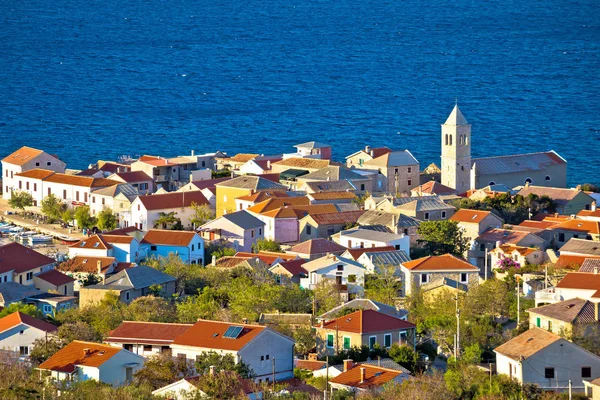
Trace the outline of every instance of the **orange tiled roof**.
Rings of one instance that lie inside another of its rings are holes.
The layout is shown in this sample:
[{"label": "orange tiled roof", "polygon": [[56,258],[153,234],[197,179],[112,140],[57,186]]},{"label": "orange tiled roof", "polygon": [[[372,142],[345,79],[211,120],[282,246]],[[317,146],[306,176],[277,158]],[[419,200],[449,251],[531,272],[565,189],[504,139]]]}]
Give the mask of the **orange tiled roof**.
[{"label": "orange tiled roof", "polygon": [[169,193],[140,196],[138,198],[147,210],[155,210],[179,208],[191,206],[191,203],[195,203],[199,205],[209,205],[208,201],[201,191],[188,191],[186,192],[173,192]]},{"label": "orange tiled roof", "polygon": [[43,169],[36,168],[31,170],[16,174],[16,176],[27,178],[43,180],[56,173],[54,171]]},{"label": "orange tiled roof", "polygon": [[511,253],[515,251],[519,252],[520,255],[525,256],[526,256],[540,250],[534,248],[526,247],[507,244],[503,245],[502,245],[497,248],[492,250],[493,253],[499,249],[504,253],[507,254]]},{"label": "orange tiled roof", "polygon": [[517,226],[526,227],[527,227],[539,229],[545,229],[553,226],[557,224],[556,222],[548,221],[547,221],[526,220]]},{"label": "orange tiled roof", "polygon": [[334,204],[316,204],[315,205],[295,206],[292,207],[298,218],[302,218],[308,215],[312,215],[333,213],[338,211]]},{"label": "orange tiled roof", "polygon": [[110,331],[108,337],[104,340],[107,342],[130,343],[155,344],[159,344],[167,345],[171,343],[178,337],[194,325],[192,324],[165,323],[130,321],[123,321],[121,325],[114,330]]},{"label": "orange tiled roof", "polygon": [[[121,351],[125,350],[108,345],[90,342],[86,342],[75,340],[60,350],[39,366],[39,369],[56,371],[69,373],[74,372],[77,366],[99,367],[105,362]],[[86,348],[88,351],[87,355],[83,355]]]},{"label": "orange tiled roof", "polygon": [[309,195],[316,200],[327,200],[348,199],[352,199],[356,197],[355,193],[343,191],[332,191],[330,192],[323,192],[313,193]]},{"label": "orange tiled roof", "polygon": [[289,197],[287,193],[274,191],[273,192],[265,191],[260,191],[252,194],[239,197],[236,198],[237,200],[246,201],[254,203],[259,203],[267,200],[271,198],[278,198]]},{"label": "orange tiled roof", "polygon": [[273,165],[284,166],[292,168],[305,168],[320,169],[328,167],[330,165],[330,161],[326,160],[306,158],[288,158],[271,164]]},{"label": "orange tiled roof", "polygon": [[324,213],[312,215],[313,220],[320,225],[337,224],[356,223],[358,220],[365,212],[364,210],[359,210],[355,211],[348,211],[329,213]]},{"label": "orange tiled roof", "polygon": [[309,199],[305,197],[285,197],[281,198],[277,197],[272,197],[268,199],[253,206],[248,208],[247,210],[255,213],[260,214],[277,209],[282,207],[289,206],[309,205],[310,203]]},{"label": "orange tiled roof", "polygon": [[102,238],[102,235],[95,234],[95,235],[85,238],[74,244],[68,247],[75,248],[96,249],[103,250],[107,250],[113,247],[107,241]]},{"label": "orange tiled roof", "polygon": [[327,363],[325,361],[309,360],[296,360],[295,367],[296,368],[305,370],[316,371],[327,367]]},{"label": "orange tiled roof", "polygon": [[4,158],[3,157],[2,161],[15,165],[21,166],[30,161],[34,158],[43,153],[43,151],[29,147],[24,146]]},{"label": "orange tiled roof", "polygon": [[[262,326],[205,320],[199,320],[189,329],[172,342],[175,345],[198,347],[209,349],[218,349],[223,350],[238,351],[261,333],[266,327]],[[236,339],[222,337],[230,326],[239,326],[244,328]]]},{"label": "orange tiled roof", "polygon": [[553,343],[561,339],[561,337],[550,332],[544,329],[534,327],[520,335],[497,347],[494,351],[501,354],[516,360],[520,359],[521,357],[528,358]]},{"label": "orange tiled roof", "polygon": [[449,220],[460,222],[469,223],[476,223],[478,224],[484,220],[492,212],[488,211],[478,210],[464,209],[459,209]]},{"label": "orange tiled roof", "polygon": [[243,258],[254,258],[254,257],[258,258],[267,264],[272,265],[278,258],[284,261],[289,260],[295,260],[296,256],[284,253],[268,252],[251,253],[247,252],[237,252],[234,257]]},{"label": "orange tiled roof", "polygon": [[160,167],[161,166],[177,166],[178,164],[172,162],[167,159],[158,158],[150,159],[146,159],[142,160],[141,157],[139,161],[141,161],[149,165],[154,166]]},{"label": "orange tiled roof", "polygon": [[101,274],[106,274],[109,267],[115,263],[115,257],[99,257],[77,256],[58,265],[57,270],[65,272],[81,272],[98,274],[98,262],[100,262],[101,270]]},{"label": "orange tiled roof", "polygon": [[53,332],[57,330],[56,326],[49,323],[41,320],[37,318],[32,317],[19,311],[18,311],[4,317],[0,319],[0,333],[4,332],[17,326],[21,324],[24,324],[46,332]]},{"label": "orange tiled roof", "polygon": [[346,250],[346,248],[334,242],[328,240],[324,238],[319,238],[315,239],[310,239],[294,246],[289,251],[300,254],[309,254],[334,253],[340,254]]},{"label": "orange tiled roof", "polygon": [[317,329],[332,329],[344,332],[358,333],[360,334],[378,332],[384,332],[394,330],[412,329],[416,326],[411,323],[374,310],[359,310],[352,313],[322,323],[322,326],[317,326]]},{"label": "orange tiled roof", "polygon": [[382,247],[363,248],[349,249],[345,250],[351,255],[353,260],[357,260],[361,255],[367,252],[371,253],[378,252],[394,251],[396,250],[394,246],[380,246]]},{"label": "orange tiled roof", "polygon": [[158,245],[167,245],[184,247],[188,246],[193,239],[196,235],[196,232],[186,231],[180,231],[166,230],[152,229],[147,232],[142,241],[142,243],[146,243]]},{"label": "orange tiled roof", "polygon": [[588,273],[573,272],[569,272],[556,286],[558,288],[566,288],[588,290],[595,290],[596,292],[591,296],[594,298],[600,298],[600,274]]},{"label": "orange tiled roof", "polygon": [[478,268],[463,260],[450,254],[446,254],[438,256],[428,256],[407,262],[402,265],[409,270],[428,271],[434,271],[438,270],[451,271],[477,271]]},{"label": "orange tiled roof", "polygon": [[420,192],[428,194],[449,195],[456,194],[456,190],[442,184],[438,182],[432,180],[415,188],[411,189],[412,192]]},{"label": "orange tiled roof", "polygon": [[215,267],[218,268],[234,268],[238,266],[245,261],[256,257],[252,256],[254,257],[236,256],[224,256],[215,261]]},{"label": "orange tiled roof", "polygon": [[287,206],[261,213],[262,216],[272,218],[293,218],[297,219],[298,218],[296,213],[293,208]]},{"label": "orange tiled roof", "polygon": [[[402,371],[388,369],[380,367],[364,364],[358,364],[351,369],[330,380],[331,383],[341,384],[342,385],[364,389],[378,387],[391,381],[403,373]],[[364,381],[361,381],[361,368],[365,368],[365,377]]]},{"label": "orange tiled roof", "polygon": [[124,244],[128,244],[132,242],[135,238],[133,236],[125,235],[121,235],[115,234],[117,235],[109,234],[103,234],[101,235],[105,242],[109,243]]},{"label": "orange tiled roof", "polygon": [[592,234],[600,234],[600,221],[593,221],[577,219],[572,219],[556,224],[549,229],[560,229],[564,230],[584,232]]},{"label": "orange tiled roof", "polygon": [[600,208],[598,208],[594,211],[590,210],[584,210],[580,211],[577,215],[579,217],[596,217],[600,218]]},{"label": "orange tiled roof", "polygon": [[258,154],[238,153],[232,157],[224,159],[223,161],[229,161],[241,163],[245,163],[258,157],[260,155]]},{"label": "orange tiled roof", "polygon": [[584,255],[575,255],[561,254],[557,261],[557,265],[563,268],[579,268],[583,263],[587,259],[600,259],[600,257],[596,256]]}]

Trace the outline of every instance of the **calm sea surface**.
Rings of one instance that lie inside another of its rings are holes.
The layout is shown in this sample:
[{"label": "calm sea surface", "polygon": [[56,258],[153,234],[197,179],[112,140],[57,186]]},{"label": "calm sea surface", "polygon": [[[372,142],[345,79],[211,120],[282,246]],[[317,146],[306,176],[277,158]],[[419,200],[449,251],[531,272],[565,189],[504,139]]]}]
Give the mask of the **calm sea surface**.
[{"label": "calm sea surface", "polygon": [[598,0],[493,1],[443,0],[215,1],[166,0],[144,1],[4,0],[0,2],[0,155],[8,154],[21,145],[35,146],[60,155],[71,168],[83,168],[99,159],[113,159],[120,155],[158,154],[171,155],[213,151],[274,153],[294,151],[291,145],[315,139],[334,145],[334,158],[341,159],[366,144],[411,150],[423,167],[440,159],[440,128],[458,96],[460,107],[472,126],[474,157],[554,149],[568,160],[569,183],[600,182],[600,8]]}]

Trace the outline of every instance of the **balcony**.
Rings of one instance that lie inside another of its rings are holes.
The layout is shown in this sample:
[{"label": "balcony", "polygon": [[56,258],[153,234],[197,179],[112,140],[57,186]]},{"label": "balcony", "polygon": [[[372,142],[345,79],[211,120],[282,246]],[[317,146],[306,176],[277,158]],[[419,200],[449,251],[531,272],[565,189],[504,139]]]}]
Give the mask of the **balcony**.
[{"label": "balcony", "polygon": [[155,175],[155,182],[167,182],[169,179],[170,178],[166,175]]},{"label": "balcony", "polygon": [[545,303],[549,304],[553,304],[564,300],[558,291],[557,293],[555,288],[549,288],[535,292],[535,302],[536,308],[540,304]]}]

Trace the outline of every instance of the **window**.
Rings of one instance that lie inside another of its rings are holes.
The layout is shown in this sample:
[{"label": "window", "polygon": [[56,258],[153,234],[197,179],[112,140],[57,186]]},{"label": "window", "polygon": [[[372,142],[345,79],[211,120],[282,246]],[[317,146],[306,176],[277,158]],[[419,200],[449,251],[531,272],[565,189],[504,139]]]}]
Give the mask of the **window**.
[{"label": "window", "polygon": [[332,348],[334,344],[334,335],[332,333],[328,333],[327,336],[327,347]]},{"label": "window", "polygon": [[400,245],[395,245],[395,249],[398,250],[400,250]]},{"label": "window", "polygon": [[262,235],[262,228],[259,228],[258,230],[258,234],[259,236]]},{"label": "window", "polygon": [[148,352],[152,351],[152,345],[144,345],[143,348],[144,352]]},{"label": "window", "polygon": [[18,183],[19,189],[22,189],[22,181],[19,181]]},{"label": "window", "polygon": [[360,248],[364,248],[364,242],[360,242]]},{"label": "window", "polygon": [[264,355],[261,355],[260,360],[260,361],[264,361]]},{"label": "window", "polygon": [[391,347],[392,337],[392,335],[390,334],[385,334],[384,337],[384,346],[387,348]]},{"label": "window", "polygon": [[191,249],[193,252],[195,250],[195,246],[196,245],[192,244]]},{"label": "window", "polygon": [[429,220],[429,214],[430,213],[426,212],[424,214],[424,220]]},{"label": "window", "polygon": [[525,184],[532,184],[532,179],[528,177],[528,178],[525,179]]},{"label": "window", "polygon": [[403,231],[404,235],[408,235],[409,233],[408,234],[408,229],[404,229]]},{"label": "window", "polygon": [[548,322],[548,330],[551,331],[552,329],[552,322],[550,319]]},{"label": "window", "polygon": [[407,181],[409,187],[412,186],[412,179],[408,179],[408,183]]},{"label": "window", "polygon": [[482,242],[479,246],[479,250],[481,251],[485,251],[485,244],[483,243]]},{"label": "window", "polygon": [[563,233],[559,233],[558,238],[559,242],[564,242],[565,240],[565,234]]},{"label": "window", "polygon": [[51,166],[51,162],[49,160],[47,163],[47,166]]},{"label": "window", "polygon": [[591,373],[591,367],[582,367],[581,370],[581,377],[584,378],[591,378],[592,374]]},{"label": "window", "polygon": [[491,186],[495,185],[496,183],[494,181],[490,181],[488,185]]},{"label": "window", "polygon": [[126,292],[126,300],[129,300],[130,298],[130,293],[128,292]]},{"label": "window", "polygon": [[370,336],[369,339],[369,349],[373,349],[377,342],[377,340],[376,336]]},{"label": "window", "polygon": [[460,282],[463,283],[467,283],[468,281],[468,274],[466,273],[461,273],[460,276]]},{"label": "window", "polygon": [[[86,202],[87,204],[88,200],[88,193],[85,193],[84,191],[84,202]],[[104,206],[104,199],[102,199],[102,203]]]},{"label": "window", "polygon": [[449,135],[449,145],[452,145],[453,140],[452,135]]},{"label": "window", "polygon": [[206,163],[205,161],[202,161],[201,164],[202,167],[205,167]]},{"label": "window", "polygon": [[546,175],[544,179],[546,180],[544,181],[550,181],[551,179],[552,178],[548,175]]},{"label": "window", "polygon": [[101,202],[103,206],[104,204],[105,206],[105,200],[103,197]]},{"label": "window", "polygon": [[397,175],[399,171],[398,168],[395,168],[394,171],[395,174]]},{"label": "window", "polygon": [[26,182],[26,190],[29,190],[29,182]]},{"label": "window", "polygon": [[447,133],[445,136],[445,145],[448,145],[449,144],[448,135]]},{"label": "window", "polygon": [[427,283],[429,282],[429,278],[428,274],[424,273],[425,274],[421,274],[421,283]]},{"label": "window", "polygon": [[365,184],[361,184],[360,189],[362,191],[366,190],[365,189]]},{"label": "window", "polygon": [[95,204],[95,196],[92,196],[91,199],[92,203]]},{"label": "window", "polygon": [[340,265],[337,265],[337,271],[343,271],[344,267],[341,263]]},{"label": "window", "polygon": [[31,280],[33,276],[33,272],[28,272],[26,275],[26,280]]},{"label": "window", "polygon": [[351,347],[351,338],[349,337],[344,337],[343,340],[343,349],[345,350],[349,350]]},{"label": "window", "polygon": [[400,344],[405,344],[407,341],[407,331],[405,330],[401,331],[400,330],[399,337]]},{"label": "window", "polygon": [[444,219],[446,218],[446,211],[442,211],[441,214],[441,218]]},{"label": "window", "polygon": [[75,194],[76,201],[79,201],[79,191],[76,191]]},{"label": "window", "polygon": [[52,306],[47,304],[44,304],[43,307],[43,312],[46,313],[51,313],[52,311]]},{"label": "window", "polygon": [[551,368],[547,367],[546,366],[544,375],[546,379],[553,379],[555,376],[554,368]]},{"label": "window", "polygon": [[266,360],[269,360],[270,356],[267,354],[265,357]]},{"label": "window", "polygon": [[408,173],[412,173],[412,167],[408,167]]},{"label": "window", "polygon": [[151,245],[150,248],[151,251],[157,251],[157,246],[155,245]]},{"label": "window", "polygon": [[29,347],[27,346],[20,346],[19,349],[19,353],[21,356],[25,356],[29,355]]},{"label": "window", "polygon": [[328,226],[327,229],[327,235],[329,235],[330,236],[335,234],[335,227],[333,226]]},{"label": "window", "polygon": [[251,230],[251,237],[254,238],[254,230]]}]

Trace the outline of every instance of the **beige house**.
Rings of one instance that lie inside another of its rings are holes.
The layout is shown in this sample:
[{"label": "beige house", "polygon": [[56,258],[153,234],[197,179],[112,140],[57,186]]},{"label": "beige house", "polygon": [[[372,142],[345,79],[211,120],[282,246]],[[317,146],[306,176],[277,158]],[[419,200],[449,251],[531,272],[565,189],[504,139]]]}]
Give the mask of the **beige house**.
[{"label": "beige house", "polygon": [[517,246],[509,244],[505,244],[494,249],[489,252],[490,258],[490,265],[493,269],[497,265],[499,261],[505,258],[509,258],[523,266],[530,265],[537,265],[542,264],[545,260],[545,252],[535,247],[529,247]]},{"label": "beige house", "polygon": [[376,185],[373,191],[376,192],[399,193],[409,193],[412,188],[420,184],[420,174],[419,163],[407,149],[403,151],[395,151],[387,153],[364,163],[361,169],[377,171],[379,174]]},{"label": "beige house", "polygon": [[572,238],[589,240],[598,242],[600,239],[600,222],[598,221],[583,220],[577,219],[570,219],[558,223],[548,228],[546,228],[552,232],[552,244],[555,249],[559,249]]},{"label": "beige house", "polygon": [[34,285],[36,288],[42,292],[49,293],[56,293],[65,296],[74,296],[74,285],[75,279],[55,269],[52,269],[44,272],[33,277]]},{"label": "beige house", "polygon": [[600,378],[596,378],[598,379],[590,380],[583,380],[583,381],[585,388],[585,395],[589,397],[592,400],[600,400]]},{"label": "beige house", "polygon": [[530,328],[536,327],[544,329],[561,336],[569,338],[575,326],[579,325],[600,324],[599,307],[599,303],[595,303],[584,299],[575,298],[552,304],[549,304],[527,310],[529,314],[529,324]]},{"label": "beige house", "polygon": [[452,221],[456,221],[458,225],[463,231],[463,236],[471,241],[474,240],[487,230],[495,228],[502,228],[504,222],[501,218],[490,211],[476,210],[464,209],[460,209],[449,219]]},{"label": "beige house", "polygon": [[526,197],[532,194],[539,196],[539,197],[546,196],[553,200],[556,206],[556,212],[563,215],[571,215],[576,214],[583,210],[590,210],[594,199],[584,192],[579,189],[563,189],[564,185],[560,185],[556,187],[548,187],[527,185],[519,191],[518,194]]},{"label": "beige house", "polygon": [[[489,252],[498,246],[506,244],[522,247],[526,247],[537,248],[544,251],[546,247],[546,241],[537,235],[527,232],[512,230],[494,228],[486,231],[480,235],[472,242],[471,247],[468,253],[468,259],[472,264],[483,268],[485,264],[485,258],[486,250]],[[490,268],[490,262],[487,267]]]},{"label": "beige house", "polygon": [[371,349],[376,347],[389,348],[395,343],[403,345],[415,346],[415,324],[372,310],[359,310],[335,319],[321,321],[320,325],[316,326],[316,346],[319,357],[338,354],[355,346],[367,346]]},{"label": "beige house", "polygon": [[372,148],[369,146],[365,146],[365,148],[346,157],[346,166],[349,168],[362,168],[365,163],[383,155],[392,152],[392,150],[386,147]]},{"label": "beige house", "polygon": [[360,210],[358,211],[352,211],[307,215],[299,220],[299,236],[300,243],[310,239],[327,238],[337,233],[350,226],[357,224],[358,219],[365,211]]},{"label": "beige house", "polygon": [[303,158],[295,157],[290,158],[286,158],[280,161],[271,164],[271,171],[274,173],[281,173],[285,171],[290,169],[299,170],[305,170],[309,172],[313,172],[327,167],[330,165],[330,160],[326,159]]}]

